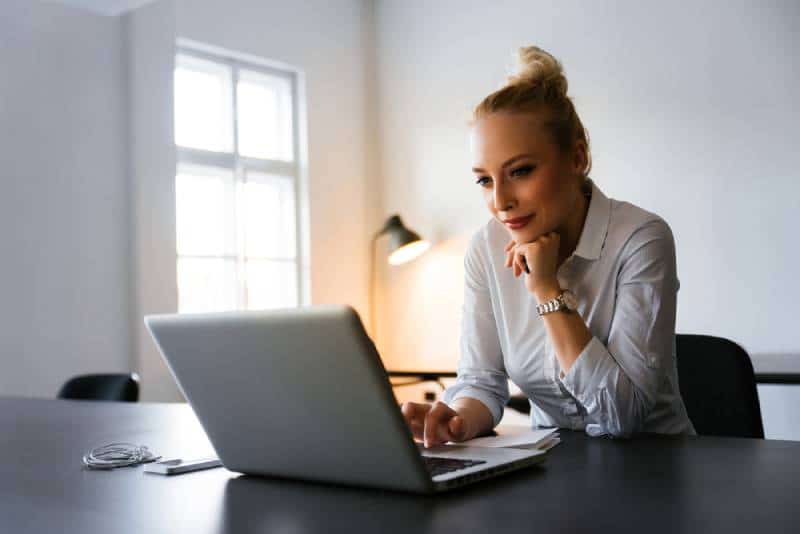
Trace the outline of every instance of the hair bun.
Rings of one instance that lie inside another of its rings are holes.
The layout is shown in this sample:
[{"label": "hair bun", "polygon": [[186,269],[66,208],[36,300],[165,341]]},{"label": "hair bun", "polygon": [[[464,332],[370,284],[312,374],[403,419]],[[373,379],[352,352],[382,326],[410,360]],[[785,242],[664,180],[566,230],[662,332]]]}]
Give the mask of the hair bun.
[{"label": "hair bun", "polygon": [[566,97],[567,89],[567,81],[564,75],[561,63],[551,54],[536,46],[519,47],[517,58],[517,71],[508,77],[508,85],[543,85]]}]

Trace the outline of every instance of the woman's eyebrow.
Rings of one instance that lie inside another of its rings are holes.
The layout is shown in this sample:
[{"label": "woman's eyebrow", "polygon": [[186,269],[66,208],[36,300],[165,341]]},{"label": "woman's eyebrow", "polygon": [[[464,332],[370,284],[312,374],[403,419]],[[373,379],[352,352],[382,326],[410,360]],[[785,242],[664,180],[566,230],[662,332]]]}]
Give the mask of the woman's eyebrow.
[{"label": "woman's eyebrow", "polygon": [[[518,160],[529,156],[529,154],[523,153],[524,154],[519,154],[511,158],[502,164],[501,168],[505,169],[504,168]],[[474,172],[487,172],[483,169],[478,167],[473,167],[472,170]]]}]

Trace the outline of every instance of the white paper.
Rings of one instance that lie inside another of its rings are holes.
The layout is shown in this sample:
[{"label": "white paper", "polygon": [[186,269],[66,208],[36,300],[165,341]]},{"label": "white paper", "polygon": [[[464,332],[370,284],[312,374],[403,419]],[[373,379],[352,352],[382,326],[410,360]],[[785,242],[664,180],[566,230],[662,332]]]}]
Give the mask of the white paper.
[{"label": "white paper", "polygon": [[537,445],[519,445],[510,448],[513,448],[529,450],[533,450],[546,451],[552,448],[560,442],[560,438],[556,433],[552,437],[542,442]]},{"label": "white paper", "polygon": [[458,443],[467,446],[477,446],[497,448],[500,447],[536,447],[543,444],[557,434],[558,428],[533,429],[527,426],[499,424],[494,430],[497,434],[496,436],[489,436],[476,438]]}]

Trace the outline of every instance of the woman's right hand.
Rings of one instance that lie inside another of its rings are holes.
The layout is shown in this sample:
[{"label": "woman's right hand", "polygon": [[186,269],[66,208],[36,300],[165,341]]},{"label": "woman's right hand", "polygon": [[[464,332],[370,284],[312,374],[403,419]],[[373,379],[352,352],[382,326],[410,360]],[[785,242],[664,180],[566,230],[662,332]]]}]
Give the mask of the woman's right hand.
[{"label": "woman's right hand", "polygon": [[437,400],[434,404],[407,402],[401,404],[401,411],[415,439],[423,441],[425,447],[431,447],[451,441],[463,441],[467,435],[467,425],[462,415],[443,402]]}]

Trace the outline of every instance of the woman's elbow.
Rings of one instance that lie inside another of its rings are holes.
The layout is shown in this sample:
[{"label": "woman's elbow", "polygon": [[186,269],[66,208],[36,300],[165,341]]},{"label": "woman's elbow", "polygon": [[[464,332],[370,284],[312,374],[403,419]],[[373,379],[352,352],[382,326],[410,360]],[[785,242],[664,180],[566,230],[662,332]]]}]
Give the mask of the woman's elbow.
[{"label": "woman's elbow", "polygon": [[603,419],[605,419],[604,432],[612,437],[621,439],[628,438],[637,433],[642,431],[646,417],[651,408],[649,402],[633,387],[631,393],[626,399],[616,399],[622,401],[617,403],[611,402],[606,403],[606,408]]}]

